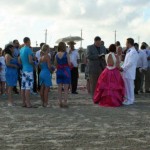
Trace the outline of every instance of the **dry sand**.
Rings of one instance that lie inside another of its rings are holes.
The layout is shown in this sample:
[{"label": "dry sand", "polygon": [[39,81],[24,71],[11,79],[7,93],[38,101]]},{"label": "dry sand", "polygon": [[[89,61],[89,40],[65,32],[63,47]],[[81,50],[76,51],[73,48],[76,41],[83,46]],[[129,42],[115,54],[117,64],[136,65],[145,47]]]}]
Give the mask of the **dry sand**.
[{"label": "dry sand", "polygon": [[69,109],[60,109],[57,105],[57,91],[55,88],[49,93],[49,97],[50,103],[54,106],[51,108],[44,108],[40,107],[40,95],[32,96],[31,95],[32,103],[39,107],[37,108],[26,109],[21,107],[21,99],[19,95],[14,95],[14,98],[17,105],[15,108],[8,108],[6,104],[7,104],[7,98],[0,97],[0,150],[149,150],[150,148],[150,94],[142,94],[137,96],[135,105],[130,106],[126,107],[114,108],[104,108],[93,104],[91,98],[83,88],[82,86],[85,85],[84,75],[80,73],[80,77],[78,95],[69,94]]}]

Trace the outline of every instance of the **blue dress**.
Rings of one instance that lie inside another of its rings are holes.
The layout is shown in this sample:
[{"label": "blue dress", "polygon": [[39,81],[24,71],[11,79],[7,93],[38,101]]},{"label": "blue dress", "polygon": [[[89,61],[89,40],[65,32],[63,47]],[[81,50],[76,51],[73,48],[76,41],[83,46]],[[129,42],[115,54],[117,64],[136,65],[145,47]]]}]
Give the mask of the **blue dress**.
[{"label": "blue dress", "polygon": [[[6,81],[7,85],[12,87],[17,85],[18,75],[18,69],[13,67],[7,66],[6,64],[6,75],[5,73],[6,77]],[[17,59],[14,58],[10,60],[10,64],[18,65]]]},{"label": "blue dress", "polygon": [[58,64],[57,69],[56,76],[57,84],[70,84],[71,82],[71,73],[68,63],[67,56],[67,52],[65,52],[63,56],[61,57],[63,58],[59,58],[57,53],[56,57],[57,63]]},{"label": "blue dress", "polygon": [[47,87],[53,86],[52,85],[51,77],[52,79],[51,75],[50,70],[49,70],[47,62],[42,62],[41,64],[40,62],[41,71],[39,76],[40,84],[40,85],[44,85]]}]

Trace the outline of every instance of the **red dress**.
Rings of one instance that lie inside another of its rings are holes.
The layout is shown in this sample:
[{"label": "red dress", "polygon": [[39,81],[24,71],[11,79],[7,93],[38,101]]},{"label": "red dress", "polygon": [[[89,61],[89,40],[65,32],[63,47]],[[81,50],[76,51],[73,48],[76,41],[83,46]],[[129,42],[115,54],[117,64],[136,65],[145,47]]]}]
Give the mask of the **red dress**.
[{"label": "red dress", "polygon": [[116,66],[117,62],[117,60],[114,53],[111,53],[106,55],[106,61],[107,63],[108,56],[111,54],[115,65],[110,67],[111,66],[107,66],[106,68],[99,77],[96,87],[93,99],[94,103],[101,105],[99,106],[112,107],[117,107],[121,106],[124,100],[125,91],[124,82],[120,73],[120,72]]}]

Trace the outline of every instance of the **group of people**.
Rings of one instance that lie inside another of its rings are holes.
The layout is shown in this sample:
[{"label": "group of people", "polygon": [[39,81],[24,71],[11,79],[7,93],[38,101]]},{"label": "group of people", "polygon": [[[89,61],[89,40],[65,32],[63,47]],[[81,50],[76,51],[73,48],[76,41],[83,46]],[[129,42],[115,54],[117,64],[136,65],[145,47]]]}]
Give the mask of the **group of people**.
[{"label": "group of people", "polygon": [[[26,37],[23,40],[24,44],[20,45],[18,40],[14,40],[13,42],[6,45],[4,50],[0,49],[0,78],[1,92],[2,96],[7,90],[8,98],[8,106],[13,107],[14,103],[12,96],[12,92],[18,93],[17,84],[18,80],[22,98],[22,106],[27,108],[31,108],[33,107],[30,100],[30,94],[32,90],[36,92],[38,89],[40,94],[43,107],[48,107],[51,105],[48,102],[48,95],[49,89],[52,85],[52,74],[55,70],[56,74],[56,81],[58,85],[58,103],[60,107],[68,107],[68,90],[70,90],[72,94],[78,94],[77,89],[79,73],[78,72],[79,59],[78,50],[74,48],[76,43],[74,41],[70,41],[67,43],[69,47],[68,48],[64,42],[60,42],[58,46],[58,50],[55,56],[54,66],[51,61],[50,48],[48,44],[42,43],[40,44],[40,48],[35,54],[32,49],[30,38]],[[135,99],[134,94],[138,94],[140,92],[144,92],[143,88],[145,85],[145,92],[150,94],[150,51],[147,44],[143,42],[140,49],[138,43],[135,43],[133,38],[128,38],[126,42],[126,49],[122,48],[118,40],[115,44],[111,44],[108,49],[105,47],[104,43],[98,35],[94,40],[94,44],[88,46],[86,52],[85,58],[86,64],[85,74],[87,82],[87,89],[89,93],[90,93],[95,104],[108,107],[117,107],[123,105],[130,105],[134,103]],[[38,88],[36,82],[36,75],[38,75]],[[64,97],[62,96],[62,92],[64,92]]]},{"label": "group of people", "polygon": [[134,42],[134,39],[128,38],[126,42],[126,49],[124,49],[120,46],[120,42],[118,41],[114,44],[110,45],[108,51],[105,47],[100,37],[95,37],[94,44],[87,47],[86,58],[86,73],[85,71],[87,82],[87,88],[93,99],[94,103],[101,105],[99,106],[112,107],[117,107],[123,105],[129,105],[133,104],[135,100],[135,95],[133,94],[138,94],[139,92],[144,93],[143,87],[145,86],[145,93],[150,93],[150,50],[147,44],[143,42],[139,50],[139,44]]},{"label": "group of people", "polygon": [[[22,107],[31,108],[33,107],[30,100],[30,94],[33,89],[39,90],[43,107],[50,107],[50,104],[48,102],[48,95],[49,89],[52,85],[52,73],[56,70],[56,76],[58,87],[58,99],[60,107],[68,107],[67,101],[68,99],[68,90],[70,89],[73,94],[78,94],[77,90],[78,78],[78,69],[79,59],[78,52],[75,48],[75,42],[73,41],[68,42],[69,47],[68,48],[64,42],[60,42],[58,46],[58,51],[55,56],[54,66],[51,62],[50,48],[48,44],[42,43],[41,42],[40,49],[34,54],[31,44],[30,38],[26,37],[23,39],[24,45],[19,45],[19,40],[14,40],[13,42],[6,45],[4,50],[0,49],[0,72],[1,94],[4,95],[6,91],[8,95],[8,106],[11,107],[15,106],[15,104],[12,95],[13,91],[18,94],[17,81],[19,81],[19,85],[21,93],[22,99]],[[38,73],[38,88],[33,86],[36,81],[35,77]],[[62,96],[62,91],[64,91],[64,99]]]}]

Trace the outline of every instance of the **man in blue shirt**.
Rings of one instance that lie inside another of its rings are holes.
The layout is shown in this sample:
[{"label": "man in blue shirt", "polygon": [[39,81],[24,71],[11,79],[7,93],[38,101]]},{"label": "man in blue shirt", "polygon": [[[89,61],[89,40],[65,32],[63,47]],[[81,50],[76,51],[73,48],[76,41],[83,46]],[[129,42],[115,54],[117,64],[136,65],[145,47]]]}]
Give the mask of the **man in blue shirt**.
[{"label": "man in blue shirt", "polygon": [[33,87],[33,53],[30,47],[31,43],[29,38],[27,37],[25,37],[23,41],[24,41],[24,47],[21,48],[20,53],[20,59],[19,57],[20,62],[22,65],[22,79],[21,90],[23,102],[23,107],[31,108],[32,107],[30,101],[30,89],[34,88]]}]

